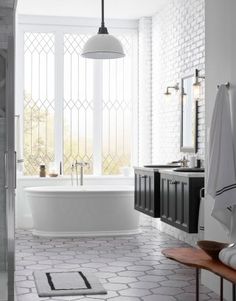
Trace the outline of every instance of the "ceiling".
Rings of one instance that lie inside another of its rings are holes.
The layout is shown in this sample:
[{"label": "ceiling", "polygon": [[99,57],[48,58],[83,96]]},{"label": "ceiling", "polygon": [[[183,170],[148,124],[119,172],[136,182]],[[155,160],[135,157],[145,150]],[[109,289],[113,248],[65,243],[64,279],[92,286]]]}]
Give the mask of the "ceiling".
[{"label": "ceiling", "polygon": [[[18,6],[17,10],[19,14],[39,15],[54,16],[68,16],[79,17],[96,18],[100,17],[100,0],[18,0]],[[168,0],[105,0],[105,17],[112,19],[138,19],[143,16],[150,16],[154,14],[161,9],[164,4]]]}]

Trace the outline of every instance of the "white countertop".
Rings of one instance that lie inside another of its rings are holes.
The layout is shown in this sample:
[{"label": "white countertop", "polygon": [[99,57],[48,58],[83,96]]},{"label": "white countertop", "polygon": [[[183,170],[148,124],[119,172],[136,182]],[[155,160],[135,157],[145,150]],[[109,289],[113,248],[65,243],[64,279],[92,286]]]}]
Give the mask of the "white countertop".
[{"label": "white countertop", "polygon": [[177,176],[196,178],[201,178],[205,177],[205,172],[177,172],[170,169],[161,169],[160,168],[159,173],[164,174],[172,175],[173,176]]}]

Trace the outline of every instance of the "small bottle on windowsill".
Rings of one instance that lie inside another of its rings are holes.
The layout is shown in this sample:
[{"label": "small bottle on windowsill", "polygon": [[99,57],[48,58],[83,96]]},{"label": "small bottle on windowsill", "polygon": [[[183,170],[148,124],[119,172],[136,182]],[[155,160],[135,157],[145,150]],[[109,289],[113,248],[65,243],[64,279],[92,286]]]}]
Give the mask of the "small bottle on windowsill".
[{"label": "small bottle on windowsill", "polygon": [[40,177],[46,177],[46,166],[44,165],[40,165],[40,175],[39,173]]}]

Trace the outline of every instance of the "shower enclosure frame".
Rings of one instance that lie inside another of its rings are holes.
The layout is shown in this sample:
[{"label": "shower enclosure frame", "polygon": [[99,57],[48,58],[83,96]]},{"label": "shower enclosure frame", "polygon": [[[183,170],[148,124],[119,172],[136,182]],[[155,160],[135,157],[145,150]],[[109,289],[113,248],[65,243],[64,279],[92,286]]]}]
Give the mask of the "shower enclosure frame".
[{"label": "shower enclosure frame", "polygon": [[15,47],[14,36],[10,36],[8,40],[7,64],[6,77],[6,142],[5,165],[5,178],[6,200],[6,206],[7,246],[7,263],[8,285],[8,301],[14,301],[14,283],[15,261],[15,200],[16,178],[16,164],[15,139],[15,132],[14,119],[15,111],[14,96],[15,92],[14,85],[14,65],[15,55],[14,51]]},{"label": "shower enclosure frame", "polygon": [[2,131],[2,135],[1,162],[3,167],[1,171],[2,172],[1,177],[2,178],[1,185],[2,192],[3,191],[2,203],[3,209],[1,213],[3,214],[3,228],[1,228],[2,233],[3,245],[2,261],[3,267],[1,271],[3,275],[1,281],[3,281],[2,285],[3,289],[0,299],[6,301],[14,301],[14,294],[15,296],[14,285],[15,259],[15,199],[16,177],[16,156],[14,138],[15,127],[14,124],[14,67],[14,60],[15,56],[14,51],[15,47],[14,34],[8,36],[7,48],[2,50],[0,54],[4,60],[5,76],[5,82],[3,88],[5,92],[2,96],[2,112],[3,116],[1,117],[4,121]]}]

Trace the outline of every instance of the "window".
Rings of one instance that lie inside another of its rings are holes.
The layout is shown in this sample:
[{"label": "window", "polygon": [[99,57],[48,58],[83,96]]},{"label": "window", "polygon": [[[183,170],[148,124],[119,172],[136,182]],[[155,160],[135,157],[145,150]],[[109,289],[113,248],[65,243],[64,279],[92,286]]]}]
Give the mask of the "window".
[{"label": "window", "polygon": [[134,86],[133,81],[136,64],[136,33],[128,32],[118,36],[124,47],[126,55],[125,59],[98,61],[90,60],[80,57],[81,51],[90,34],[80,33],[34,32],[26,31],[24,35],[24,175],[38,175],[39,165],[43,163],[47,165],[51,162],[62,162],[64,174],[70,175],[71,171],[71,165],[75,160],[88,162],[90,167],[86,169],[86,174],[96,174],[115,175],[120,173],[121,167],[132,165],[132,146],[133,104],[137,101],[134,97]]},{"label": "window", "polygon": [[55,46],[54,35],[49,33],[25,33],[24,38],[24,120],[24,156],[25,160],[24,165],[24,172],[29,175],[38,174],[39,165],[43,162],[47,163],[55,160],[54,131],[55,98],[54,87],[55,76],[54,72],[55,56]]},{"label": "window", "polygon": [[131,142],[132,132],[131,127],[132,123],[132,60],[130,59],[132,56],[132,45],[127,37],[119,36],[124,48],[126,56],[123,60],[108,60],[103,62],[103,132],[102,155],[102,170],[104,174],[119,174],[121,166],[129,166],[131,161]]},{"label": "window", "polygon": [[64,37],[64,103],[63,107],[64,119],[64,139],[63,143],[64,151],[63,155],[64,171],[65,174],[70,174],[71,170],[71,163],[76,160],[88,162],[90,167],[86,169],[87,173],[93,173],[93,79],[93,61],[83,59],[80,55],[84,45],[89,37],[90,36],[74,34],[66,34]]}]

